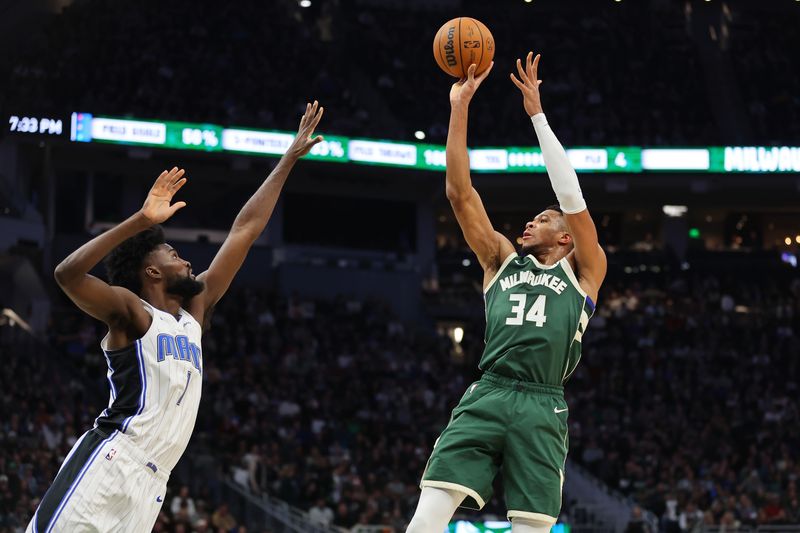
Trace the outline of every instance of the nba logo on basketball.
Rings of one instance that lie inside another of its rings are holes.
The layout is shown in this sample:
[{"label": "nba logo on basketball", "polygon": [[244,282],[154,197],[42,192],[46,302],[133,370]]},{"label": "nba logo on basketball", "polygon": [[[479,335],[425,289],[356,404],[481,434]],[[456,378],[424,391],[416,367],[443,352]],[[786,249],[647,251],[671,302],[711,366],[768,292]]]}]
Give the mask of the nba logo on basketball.
[{"label": "nba logo on basketball", "polygon": [[116,450],[113,448],[106,454],[105,459],[111,461],[114,457],[116,453]]}]

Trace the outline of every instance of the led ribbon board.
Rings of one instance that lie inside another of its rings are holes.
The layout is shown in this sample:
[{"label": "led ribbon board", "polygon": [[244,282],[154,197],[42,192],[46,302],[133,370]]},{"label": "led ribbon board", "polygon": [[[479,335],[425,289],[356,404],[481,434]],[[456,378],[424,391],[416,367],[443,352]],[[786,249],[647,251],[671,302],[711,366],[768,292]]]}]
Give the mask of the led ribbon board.
[{"label": "led ribbon board", "polygon": [[[617,173],[672,172],[715,173],[800,173],[800,147],[734,147],[652,148],[612,146],[608,147],[574,147],[566,150],[574,169],[582,173]],[[240,128],[224,128],[218,125],[168,121],[144,120],[93,115],[88,113],[72,113],[70,123],[70,140],[78,142],[96,142],[148,146],[184,150],[236,153],[277,157],[285,153],[295,136],[294,132]],[[325,135],[325,140],[314,147],[306,158],[322,161],[438,171],[444,171],[446,163],[445,146],[438,145]],[[474,172],[499,173],[546,172],[541,150],[533,146],[513,146],[509,147],[483,147],[470,150],[470,167]],[[18,128],[58,130],[56,119],[35,119],[24,122],[17,116]]]}]

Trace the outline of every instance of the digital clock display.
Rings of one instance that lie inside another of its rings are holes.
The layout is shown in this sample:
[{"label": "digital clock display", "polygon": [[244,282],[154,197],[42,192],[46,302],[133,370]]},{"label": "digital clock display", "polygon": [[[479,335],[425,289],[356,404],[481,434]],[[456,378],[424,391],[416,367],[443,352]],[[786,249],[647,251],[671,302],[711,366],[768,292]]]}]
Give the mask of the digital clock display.
[{"label": "digital clock display", "polygon": [[62,136],[65,132],[64,127],[65,119],[56,117],[44,116],[8,115],[7,120],[7,132],[11,133],[52,136]]}]

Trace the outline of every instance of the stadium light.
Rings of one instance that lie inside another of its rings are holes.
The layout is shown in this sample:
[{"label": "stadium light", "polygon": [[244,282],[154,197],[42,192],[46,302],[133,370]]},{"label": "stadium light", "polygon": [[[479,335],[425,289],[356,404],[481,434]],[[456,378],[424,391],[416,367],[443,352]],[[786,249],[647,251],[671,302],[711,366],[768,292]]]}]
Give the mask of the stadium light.
[{"label": "stadium light", "polygon": [[300,0],[299,5],[301,6],[299,7],[307,8],[311,6],[311,1],[309,0]]},{"label": "stadium light", "polygon": [[788,246],[790,246],[792,242],[792,240],[788,235],[784,240],[785,244]]},{"label": "stadium light", "polygon": [[416,130],[414,134],[415,138],[419,140],[424,140],[426,136],[424,132],[420,130]]},{"label": "stadium light", "polygon": [[454,341],[458,344],[460,344],[463,339],[464,335],[464,329],[461,327],[455,327],[453,330],[453,337]]},{"label": "stadium light", "polygon": [[676,218],[682,217],[688,211],[688,207],[684,205],[662,205],[662,211],[666,216]]},{"label": "stadium light", "polygon": [[795,236],[795,242],[799,244],[800,244],[800,234],[799,234]]}]

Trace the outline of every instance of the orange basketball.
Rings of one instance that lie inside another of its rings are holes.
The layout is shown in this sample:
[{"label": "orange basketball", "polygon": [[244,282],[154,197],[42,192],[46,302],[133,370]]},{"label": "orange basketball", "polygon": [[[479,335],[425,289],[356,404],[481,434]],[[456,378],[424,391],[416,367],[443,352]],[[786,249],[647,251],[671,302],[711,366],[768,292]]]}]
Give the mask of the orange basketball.
[{"label": "orange basketball", "polygon": [[466,77],[469,66],[473,63],[477,65],[476,76],[488,68],[494,56],[495,46],[492,34],[484,24],[477,20],[469,17],[461,17],[450,20],[437,31],[433,44],[433,53],[439,67],[450,75],[460,79]]}]

